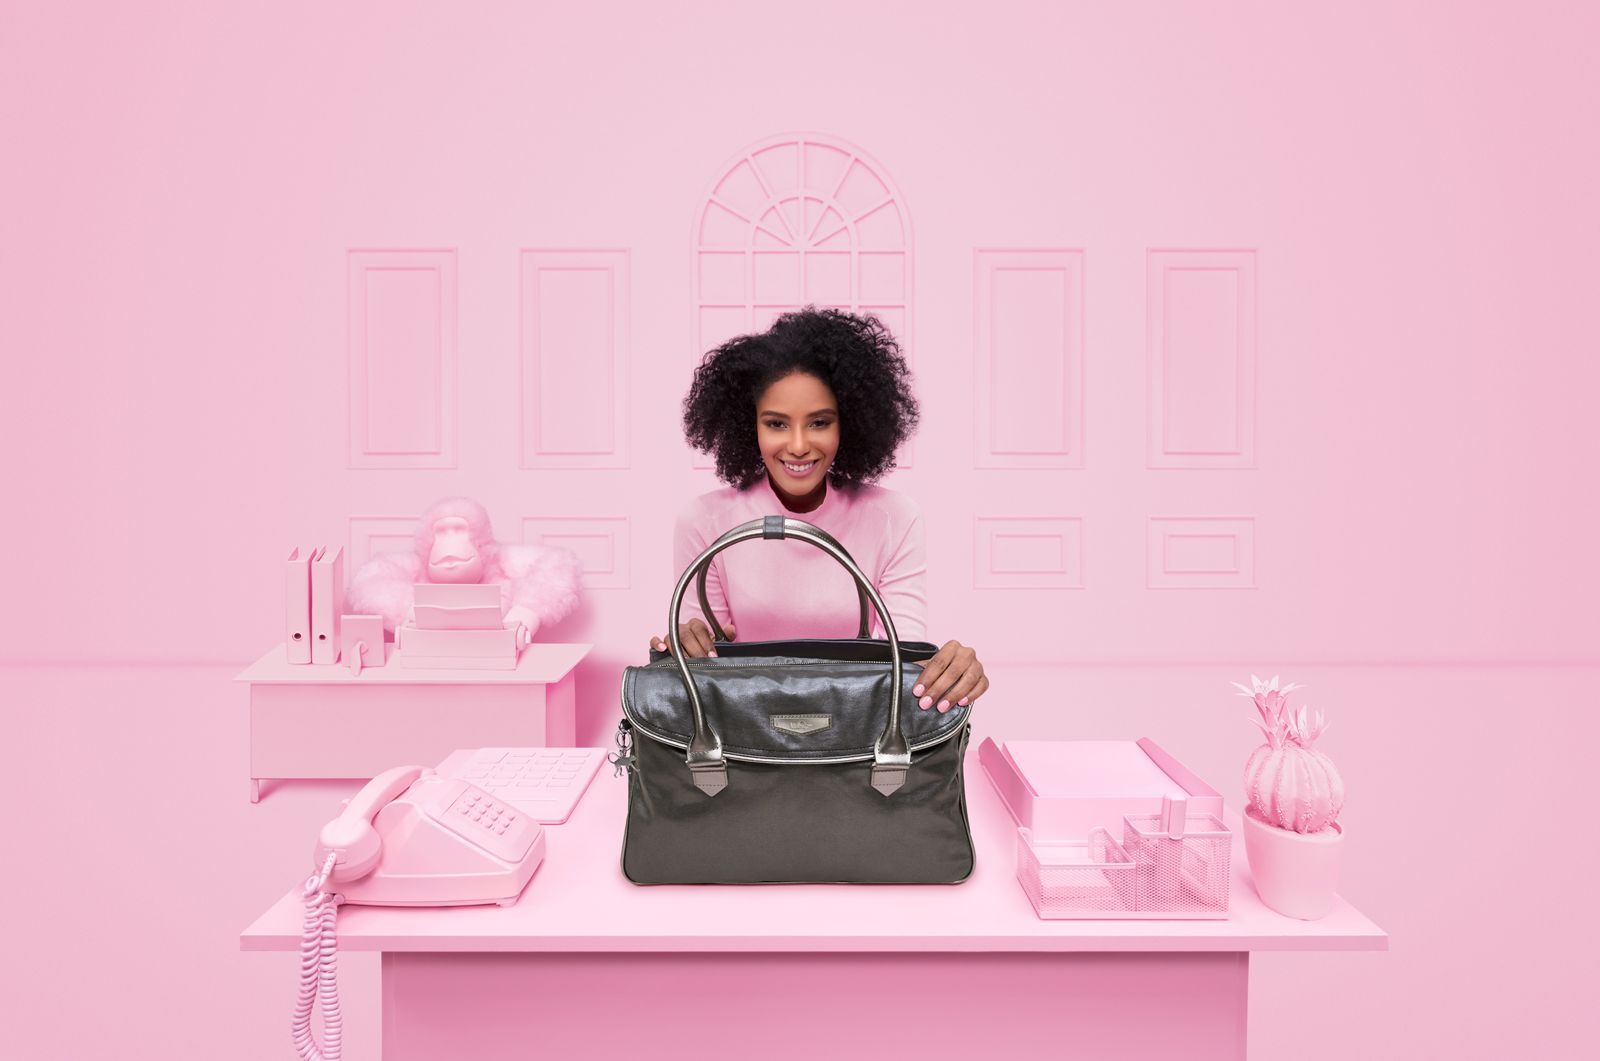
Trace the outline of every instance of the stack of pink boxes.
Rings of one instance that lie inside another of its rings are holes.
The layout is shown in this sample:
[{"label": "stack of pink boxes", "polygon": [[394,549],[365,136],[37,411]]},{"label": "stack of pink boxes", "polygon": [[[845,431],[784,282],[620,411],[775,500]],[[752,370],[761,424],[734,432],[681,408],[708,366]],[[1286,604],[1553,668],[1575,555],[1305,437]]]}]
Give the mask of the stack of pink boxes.
[{"label": "stack of pink boxes", "polygon": [[1041,918],[1168,919],[1227,918],[1233,837],[1223,821],[1222,796],[1148,738],[1137,741],[983,741],[979,759],[1018,826],[1017,876]]},{"label": "stack of pink boxes", "polygon": [[413,619],[396,631],[397,659],[405,667],[470,669],[515,669],[519,657],[518,630],[504,626],[500,586],[496,584],[418,584],[414,586]]}]

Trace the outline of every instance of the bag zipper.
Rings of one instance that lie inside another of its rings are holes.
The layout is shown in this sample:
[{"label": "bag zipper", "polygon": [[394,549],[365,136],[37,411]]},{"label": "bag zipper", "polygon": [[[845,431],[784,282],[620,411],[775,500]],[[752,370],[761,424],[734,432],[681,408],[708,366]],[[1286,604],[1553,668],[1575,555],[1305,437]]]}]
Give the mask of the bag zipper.
[{"label": "bag zipper", "polygon": [[[865,762],[874,760],[873,752],[822,758],[779,758],[724,751],[724,757],[731,761],[747,762],[781,766],[794,765],[835,765],[854,762]],[[622,726],[627,726],[630,731],[635,729],[659,743],[682,750],[688,750],[688,742],[673,739],[629,718],[627,713],[624,681],[624,689],[619,691],[623,716],[618,732],[619,742],[623,732]],[[956,725],[948,732],[936,738],[909,745],[909,752],[918,752],[945,742],[961,732],[963,725]],[[630,770],[636,757],[630,756]]]}]

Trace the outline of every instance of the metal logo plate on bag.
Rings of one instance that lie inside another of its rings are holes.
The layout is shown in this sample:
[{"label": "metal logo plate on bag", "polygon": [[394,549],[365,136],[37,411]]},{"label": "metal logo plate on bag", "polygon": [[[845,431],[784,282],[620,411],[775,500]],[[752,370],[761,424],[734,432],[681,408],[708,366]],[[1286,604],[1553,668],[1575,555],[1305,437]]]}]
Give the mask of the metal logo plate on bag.
[{"label": "metal logo plate on bag", "polygon": [[775,729],[796,735],[805,735],[829,728],[832,722],[831,715],[823,714],[769,714],[769,720]]}]

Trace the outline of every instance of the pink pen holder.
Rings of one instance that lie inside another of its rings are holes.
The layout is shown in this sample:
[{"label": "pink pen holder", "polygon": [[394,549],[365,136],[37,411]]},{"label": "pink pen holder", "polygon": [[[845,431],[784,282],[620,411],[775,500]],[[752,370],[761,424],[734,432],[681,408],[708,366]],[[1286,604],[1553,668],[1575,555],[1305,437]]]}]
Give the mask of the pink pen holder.
[{"label": "pink pen holder", "polygon": [[340,661],[347,665],[357,676],[364,667],[382,667],[385,662],[384,631],[382,617],[374,615],[342,615],[341,620],[342,648]]},{"label": "pink pen holder", "polygon": [[1123,848],[1138,867],[1135,907],[1168,916],[1179,915],[1198,918],[1227,917],[1233,837],[1226,825],[1212,815],[1190,815],[1182,817],[1183,824],[1175,837],[1158,816],[1125,816]]},{"label": "pink pen holder", "polygon": [[1127,918],[1136,903],[1136,865],[1103,827],[1092,829],[1084,842],[1035,840],[1028,826],[1018,827],[1018,879],[1040,919],[1098,918]]}]

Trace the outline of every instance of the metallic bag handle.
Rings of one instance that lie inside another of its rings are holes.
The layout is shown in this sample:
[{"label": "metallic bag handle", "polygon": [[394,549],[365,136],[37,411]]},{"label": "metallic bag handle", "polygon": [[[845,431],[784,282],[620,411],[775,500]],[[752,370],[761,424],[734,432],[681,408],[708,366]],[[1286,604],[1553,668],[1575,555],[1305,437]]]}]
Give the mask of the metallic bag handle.
[{"label": "metallic bag handle", "polygon": [[[715,640],[722,641],[731,641],[721,627],[709,602],[707,590],[707,581],[710,564],[700,567],[697,582],[697,593],[702,613],[705,616]],[[866,591],[859,582],[857,586],[860,614],[857,639],[870,639],[870,602]],[[818,527],[818,532],[826,536],[826,532],[822,531]],[[828,536],[837,546],[837,541]]]},{"label": "metallic bag handle", "polygon": [[692,709],[694,728],[686,759],[696,786],[708,795],[718,794],[728,783],[721,739],[706,723],[703,709],[682,649],[677,626],[681,604],[691,580],[702,574],[714,556],[735,544],[756,538],[777,539],[792,537],[818,547],[838,561],[853,577],[860,592],[871,599],[887,636],[891,658],[890,707],[888,723],[874,746],[874,763],[871,774],[871,786],[887,797],[904,784],[910,763],[909,745],[900,725],[901,677],[901,649],[893,621],[877,590],[846,551],[830,534],[807,522],[780,516],[771,516],[741,524],[720,536],[683,572],[674,589],[667,626],[670,648],[684,681]]}]

